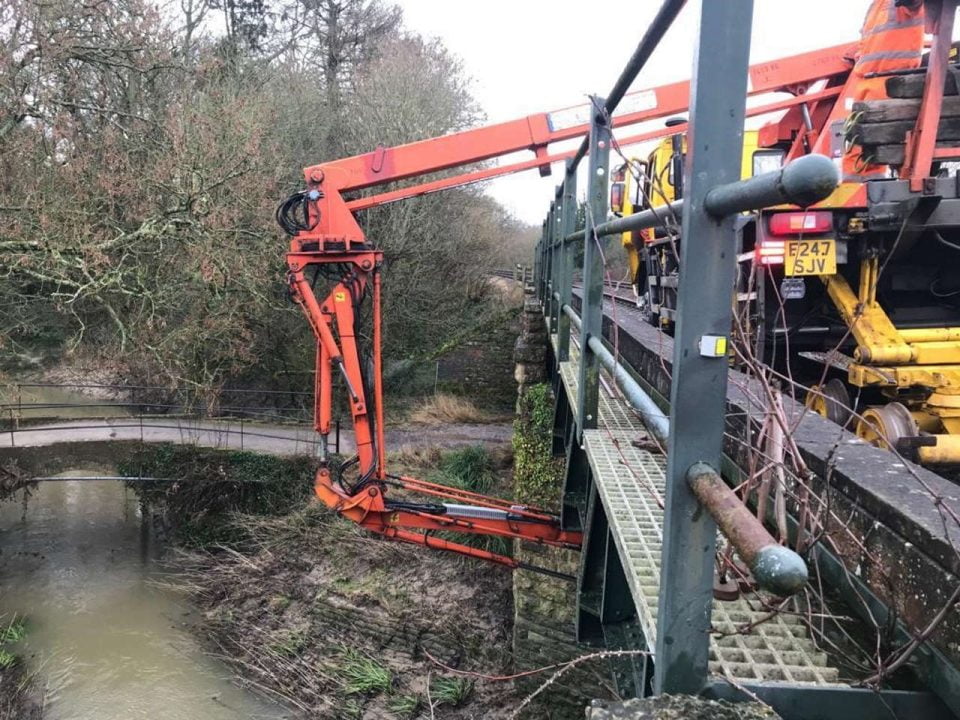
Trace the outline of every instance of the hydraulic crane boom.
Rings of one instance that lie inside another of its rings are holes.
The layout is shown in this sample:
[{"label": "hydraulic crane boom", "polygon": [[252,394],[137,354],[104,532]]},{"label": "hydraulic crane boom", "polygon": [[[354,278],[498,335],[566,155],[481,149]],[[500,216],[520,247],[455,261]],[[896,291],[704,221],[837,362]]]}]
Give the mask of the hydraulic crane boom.
[{"label": "hydraulic crane boom", "polygon": [[[329,507],[357,523],[388,538],[444,549],[516,567],[514,559],[433,536],[439,530],[503,536],[565,547],[580,547],[580,533],[561,530],[558,518],[542,511],[386,472],[385,461],[380,317],[383,252],[365,237],[353,213],[385,203],[536,167],[546,176],[552,163],[575,155],[573,150],[549,154],[551,144],[584,137],[589,131],[589,114],[603,110],[594,104],[555,111],[421,141],[307,167],[304,171],[307,189],[291,196],[277,209],[277,221],[292,238],[287,256],[289,286],[294,300],[301,306],[317,338],[315,394],[315,427],[321,438],[321,465],[315,480],[316,495]],[[846,44],[751,66],[749,95],[785,91],[794,97],[767,106],[767,112],[805,104],[813,84],[843,77],[849,70],[855,45]],[[622,127],[673,115],[688,108],[690,88],[686,81],[627,94],[611,124]],[[331,423],[333,375],[343,376],[356,436],[357,457],[331,469],[326,445]],[[520,151],[533,151],[533,159],[463,173],[366,197],[346,199],[347,193],[501,157]],[[362,360],[358,337],[359,308],[368,295],[372,304],[372,346],[369,365]],[[660,137],[675,131],[659,129],[620,139],[620,146]],[[810,94],[809,101],[831,105],[839,92],[822,88]],[[322,276],[333,285],[321,301],[314,289]],[[425,503],[407,500],[406,492],[430,496],[442,502]],[[403,500],[387,499],[386,490],[392,487],[404,492]]]}]

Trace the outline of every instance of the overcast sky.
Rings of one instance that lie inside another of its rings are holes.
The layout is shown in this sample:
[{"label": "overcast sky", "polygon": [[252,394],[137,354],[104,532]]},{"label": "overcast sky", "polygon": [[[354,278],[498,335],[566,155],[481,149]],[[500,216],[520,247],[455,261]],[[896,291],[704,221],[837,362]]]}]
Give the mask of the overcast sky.
[{"label": "overcast sky", "polygon": [[[661,0],[494,0],[467,2],[452,0],[396,0],[404,9],[407,27],[423,35],[439,37],[463,62],[466,73],[474,79],[473,91],[491,123],[580,103],[590,94],[606,94],[661,4]],[[751,63],[856,40],[869,0],[755,0]],[[635,90],[687,78],[691,75],[697,2],[686,7],[635,83]],[[524,221],[540,224],[551,197],[560,167],[555,167],[552,178],[540,178],[535,170],[491,182],[488,191]]]}]

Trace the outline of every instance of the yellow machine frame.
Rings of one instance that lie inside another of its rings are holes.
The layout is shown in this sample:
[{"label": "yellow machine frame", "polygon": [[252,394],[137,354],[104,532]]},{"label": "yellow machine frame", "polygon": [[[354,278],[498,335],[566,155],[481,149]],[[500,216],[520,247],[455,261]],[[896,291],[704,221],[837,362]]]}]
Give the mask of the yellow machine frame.
[{"label": "yellow machine frame", "polygon": [[855,292],[841,275],[822,276],[828,294],[858,344],[848,371],[848,382],[857,387],[879,387],[890,390],[892,395],[905,402],[894,401],[884,407],[868,409],[856,429],[859,436],[875,444],[888,445],[896,435],[917,435],[921,430],[931,433],[933,444],[917,447],[917,454],[922,463],[960,463],[960,328],[897,329],[875,298],[880,261],[874,257],[861,262],[859,292]]},{"label": "yellow machine frame", "polygon": [[[858,436],[878,446],[893,446],[900,437],[924,435],[923,442],[917,449],[917,457],[925,464],[960,463],[960,327],[943,327],[927,329],[898,329],[876,299],[879,270],[878,259],[874,257],[861,262],[859,286],[856,292],[841,274],[820,275],[828,295],[856,342],[855,356],[845,363],[850,386],[880,388],[891,399],[886,405],[867,408],[855,426]],[[678,138],[664,138],[643,160],[632,157],[633,173],[625,164],[615,171],[610,207],[617,215],[628,216],[648,207],[662,207],[675,200],[676,192],[670,167]],[[757,168],[756,158],[768,152],[772,160],[779,151],[760,148],[758,131],[744,131],[742,174],[745,178],[774,168],[767,164]],[[641,267],[640,242],[645,242],[646,234],[626,232],[621,237],[635,286]],[[813,387],[807,399],[808,405],[822,415],[828,415],[829,402],[821,387]],[[846,194],[819,203],[818,209],[829,209],[836,204],[845,205]]]}]

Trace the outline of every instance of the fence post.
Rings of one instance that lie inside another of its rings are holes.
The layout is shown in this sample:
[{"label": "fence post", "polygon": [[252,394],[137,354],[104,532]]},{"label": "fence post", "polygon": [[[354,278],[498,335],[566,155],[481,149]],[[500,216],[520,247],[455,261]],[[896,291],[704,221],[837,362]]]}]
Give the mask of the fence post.
[{"label": "fence post", "polygon": [[540,254],[540,244],[539,240],[533,249],[533,269],[532,274],[531,283],[535,288],[537,285],[537,261]]},{"label": "fence post", "polygon": [[698,693],[707,682],[710,621],[717,529],[712,517],[699,504],[686,479],[689,469],[700,461],[719,469],[724,427],[728,365],[726,350],[711,344],[709,350],[700,345],[703,338],[729,336],[736,252],[732,215],[720,221],[705,212],[705,198],[711,187],[740,179],[748,61],[751,32],[753,0],[699,0],[700,21],[691,88],[690,119],[685,166],[678,309],[671,386],[671,412],[656,641],[654,693]]},{"label": "fence post", "polygon": [[569,361],[570,333],[570,319],[562,310],[562,306],[571,304],[574,260],[575,252],[573,245],[565,242],[565,238],[574,231],[576,216],[576,173],[568,159],[562,187],[561,220],[559,233],[559,288],[560,300],[558,304],[558,345],[557,362]]},{"label": "fence post", "polygon": [[532,284],[534,288],[534,297],[539,298],[539,277],[540,255],[542,244],[542,232],[539,240],[538,241],[534,258]]},{"label": "fence post", "polygon": [[564,207],[563,184],[556,186],[555,199],[555,210],[553,214],[550,248],[553,257],[552,264],[551,315],[550,332],[554,334],[558,333],[560,310],[561,305],[559,300],[561,280],[563,270],[562,253],[562,223]]},{"label": "fence post", "polygon": [[603,252],[608,240],[594,237],[593,228],[606,219],[608,162],[611,132],[608,118],[603,108],[604,99],[593,97],[588,151],[589,155],[586,200],[583,267],[583,299],[581,310],[580,354],[577,411],[578,440],[584,429],[596,428],[599,399],[599,361],[587,344],[591,336],[602,337],[603,265]]}]

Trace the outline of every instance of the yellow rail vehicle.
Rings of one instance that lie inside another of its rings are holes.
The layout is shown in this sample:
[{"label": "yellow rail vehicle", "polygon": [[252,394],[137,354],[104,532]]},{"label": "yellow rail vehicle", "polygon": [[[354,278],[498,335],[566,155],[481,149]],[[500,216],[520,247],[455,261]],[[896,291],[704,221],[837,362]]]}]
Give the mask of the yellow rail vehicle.
[{"label": "yellow rail vehicle", "polygon": [[[672,325],[676,312],[676,279],[677,271],[676,242],[679,229],[679,218],[674,218],[667,205],[683,197],[683,165],[686,149],[685,135],[677,134],[659,142],[644,159],[633,158],[614,169],[611,179],[611,210],[617,216],[627,216],[649,208],[662,210],[664,225],[675,227],[673,233],[665,227],[654,230],[622,233],[621,241],[626,252],[631,278],[640,306],[658,323],[668,327]],[[784,150],[758,147],[759,133],[755,129],[744,132],[742,179],[778,169],[784,158]],[[669,120],[667,126],[682,124],[683,120]]]},{"label": "yellow rail vehicle", "polygon": [[[937,203],[928,202],[890,173],[857,182],[844,182],[830,198],[809,209],[783,208],[739,218],[740,268],[736,297],[739,334],[757,356],[787,377],[809,386],[807,405],[876,445],[894,447],[926,464],[960,463],[960,214],[957,177],[944,162],[927,184]],[[611,180],[611,210],[623,217],[650,208],[663,211],[664,226],[655,231],[625,233],[622,237],[639,306],[651,322],[670,333],[676,314],[678,271],[679,218],[672,218],[669,203],[683,197],[682,181],[685,140],[681,133],[659,142],[646,157],[634,158],[615,169]],[[779,167],[790,149],[774,132],[752,130],[744,132],[743,178]]]}]

